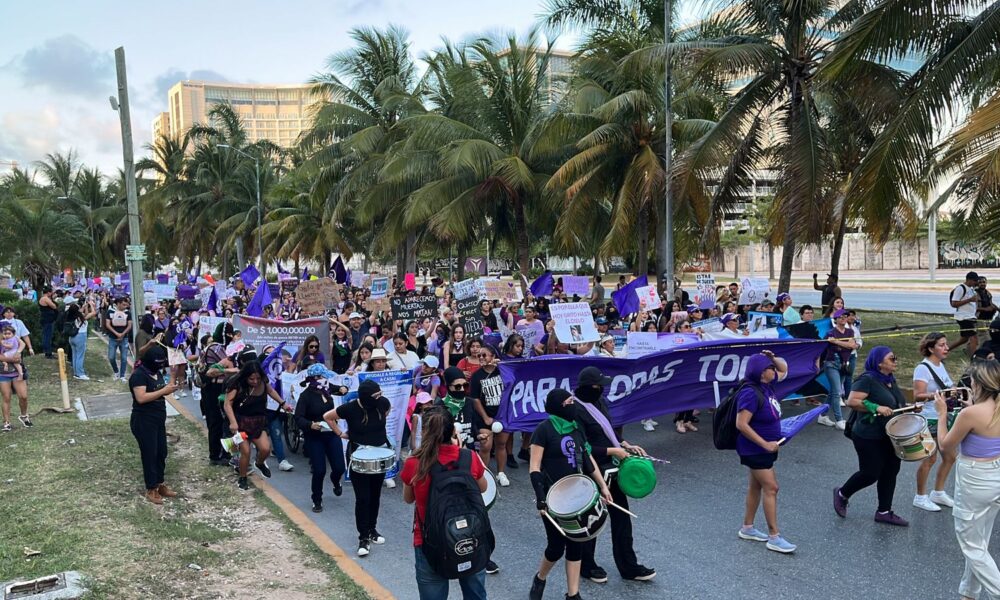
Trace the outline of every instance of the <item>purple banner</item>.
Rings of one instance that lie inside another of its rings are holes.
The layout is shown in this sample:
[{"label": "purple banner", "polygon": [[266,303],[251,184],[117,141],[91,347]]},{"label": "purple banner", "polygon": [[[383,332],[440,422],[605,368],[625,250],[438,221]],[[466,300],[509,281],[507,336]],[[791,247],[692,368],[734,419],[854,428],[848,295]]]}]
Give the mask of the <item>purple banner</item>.
[{"label": "purple banner", "polygon": [[715,406],[714,382],[718,382],[722,398],[743,376],[747,358],[764,350],[769,350],[789,363],[789,375],[774,387],[780,398],[789,395],[817,376],[817,359],[827,345],[813,341],[797,340],[738,341],[717,340],[655,353],[636,359],[618,359],[588,356],[552,356],[504,362],[499,365],[504,387],[498,419],[507,431],[531,431],[545,417],[544,400],[549,391],[557,387],[573,390],[580,370],[594,365],[613,380],[606,390],[612,422],[618,426],[666,414]]}]

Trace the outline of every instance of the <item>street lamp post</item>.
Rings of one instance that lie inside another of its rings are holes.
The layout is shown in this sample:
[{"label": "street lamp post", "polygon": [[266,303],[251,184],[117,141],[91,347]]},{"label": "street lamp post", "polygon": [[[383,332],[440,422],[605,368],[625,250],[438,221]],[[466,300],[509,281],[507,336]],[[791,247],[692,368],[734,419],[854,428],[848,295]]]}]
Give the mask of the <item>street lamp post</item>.
[{"label": "street lamp post", "polygon": [[230,145],[226,144],[220,144],[216,147],[233,151],[254,161],[255,167],[255,178],[258,226],[257,233],[258,240],[259,268],[261,275],[261,281],[266,283],[266,267],[263,258],[262,229],[262,207],[260,191],[260,181],[259,162],[258,158]]}]

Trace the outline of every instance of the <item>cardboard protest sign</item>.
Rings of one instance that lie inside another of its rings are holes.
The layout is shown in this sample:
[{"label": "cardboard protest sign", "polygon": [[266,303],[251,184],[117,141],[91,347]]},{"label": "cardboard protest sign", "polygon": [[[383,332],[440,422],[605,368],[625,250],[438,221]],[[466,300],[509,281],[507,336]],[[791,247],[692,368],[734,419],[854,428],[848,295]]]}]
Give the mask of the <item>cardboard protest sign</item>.
[{"label": "cardboard protest sign", "polygon": [[712,308],[715,304],[716,299],[715,292],[715,278],[713,273],[695,273],[696,289],[691,301],[703,309],[707,309]]},{"label": "cardboard protest sign", "polygon": [[642,287],[636,288],[635,291],[639,299],[639,305],[642,310],[651,311],[660,308],[661,304],[660,298],[655,286],[646,285]]},{"label": "cardboard protest sign", "polygon": [[589,278],[585,276],[562,276],[563,286],[563,291],[568,296],[578,295],[580,298],[589,296],[590,290]]},{"label": "cardboard protest sign", "polygon": [[436,316],[437,310],[437,301],[435,297],[431,295],[415,295],[417,296],[395,297],[390,298],[393,319],[401,319],[405,321],[420,318]]},{"label": "cardboard protest sign", "polygon": [[478,291],[475,279],[467,279],[453,284],[453,291],[454,295],[457,300],[463,300],[478,295]]},{"label": "cardboard protest sign", "polygon": [[364,308],[370,312],[377,314],[391,312],[391,303],[388,297],[374,299],[370,298],[364,301]]},{"label": "cardboard protest sign", "polygon": [[505,281],[481,278],[476,280],[476,284],[479,290],[480,298],[492,300],[499,299],[502,303],[507,304],[521,301],[523,298],[523,294],[519,285],[512,281]]},{"label": "cardboard protest sign", "polygon": [[376,278],[373,278],[371,282],[371,292],[370,297],[376,299],[386,297],[388,293],[389,278],[385,277],[380,277]]},{"label": "cardboard protest sign", "polygon": [[550,305],[550,312],[555,323],[556,334],[560,342],[572,344],[577,343],[596,342],[600,340],[600,335],[596,328],[589,305],[583,301],[574,303],[559,303]]},{"label": "cardboard protest sign", "polygon": [[749,278],[747,277],[742,279],[740,286],[741,287],[739,301],[739,305],[748,305],[757,304],[763,301],[770,293],[770,283],[768,278],[762,277]]},{"label": "cardboard protest sign", "polygon": [[340,298],[340,285],[328,277],[313,280],[301,282],[296,291],[296,299],[301,309],[302,316],[323,314],[331,307],[337,306]]},{"label": "cardboard protest sign", "polygon": [[752,334],[768,329],[776,328],[782,325],[783,321],[783,315],[779,313],[760,312],[752,311],[748,313],[747,330]]},{"label": "cardboard protest sign", "polygon": [[484,329],[484,325],[481,316],[479,307],[480,301],[476,295],[472,297],[457,301],[458,314],[460,324],[465,328],[465,337],[476,336],[482,336]]}]

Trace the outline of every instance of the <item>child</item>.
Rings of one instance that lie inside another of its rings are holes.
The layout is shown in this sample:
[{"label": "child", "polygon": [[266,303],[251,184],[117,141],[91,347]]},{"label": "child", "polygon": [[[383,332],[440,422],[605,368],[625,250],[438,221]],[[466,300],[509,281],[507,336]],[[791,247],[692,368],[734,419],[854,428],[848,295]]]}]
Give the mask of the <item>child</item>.
[{"label": "child", "polygon": [[[0,328],[0,333],[2,333],[2,339],[0,339],[0,352],[7,358],[13,358],[21,354],[25,348],[25,342],[16,336],[16,331],[13,325],[8,322],[4,322]],[[17,379],[21,379],[23,373],[21,364],[17,363],[12,363],[4,362],[0,364],[0,374],[8,375],[15,374]]]}]

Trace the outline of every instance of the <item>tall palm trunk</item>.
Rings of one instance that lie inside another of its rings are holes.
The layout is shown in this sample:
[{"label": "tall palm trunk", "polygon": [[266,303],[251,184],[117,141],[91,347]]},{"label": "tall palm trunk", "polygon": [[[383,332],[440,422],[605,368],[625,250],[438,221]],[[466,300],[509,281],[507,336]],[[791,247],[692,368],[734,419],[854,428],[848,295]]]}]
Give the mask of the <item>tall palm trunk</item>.
[{"label": "tall palm trunk", "polygon": [[526,218],[522,199],[519,196],[514,199],[515,237],[516,254],[521,275],[521,279],[522,291],[527,291],[527,280],[530,264],[529,259],[530,243],[527,230]]},{"label": "tall palm trunk", "polygon": [[300,273],[301,273],[300,268],[300,254],[297,250],[294,255],[294,272],[296,277],[299,277]]},{"label": "tall palm trunk", "polygon": [[778,286],[778,292],[788,292],[790,287],[790,281],[797,244],[794,235],[790,230],[792,226],[787,224],[785,234],[783,245],[783,252],[781,262]]},{"label": "tall palm trunk", "polygon": [[465,279],[465,265],[468,254],[468,249],[464,243],[457,248],[457,279],[460,281]]},{"label": "tall palm trunk", "polygon": [[637,268],[636,276],[642,276],[648,274],[649,268],[649,223],[652,210],[647,207],[645,218],[639,219],[638,225]]},{"label": "tall palm trunk", "polygon": [[402,282],[404,278],[406,270],[406,259],[407,249],[405,240],[397,245],[395,250],[396,258],[396,278],[398,282]]},{"label": "tall palm trunk", "polygon": [[840,220],[837,231],[835,235],[832,251],[830,274],[835,277],[839,277],[839,265],[842,255],[847,226],[847,204],[844,200],[840,216]]},{"label": "tall palm trunk", "polygon": [[416,273],[416,264],[417,260],[416,251],[416,234],[412,231],[407,234],[406,239],[405,266],[407,273]]}]

